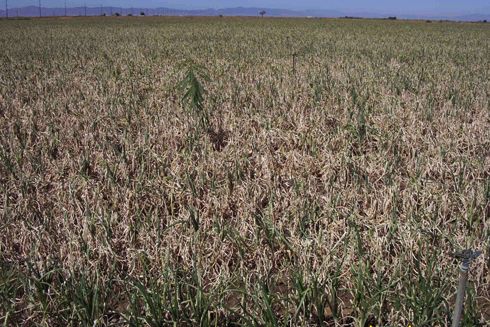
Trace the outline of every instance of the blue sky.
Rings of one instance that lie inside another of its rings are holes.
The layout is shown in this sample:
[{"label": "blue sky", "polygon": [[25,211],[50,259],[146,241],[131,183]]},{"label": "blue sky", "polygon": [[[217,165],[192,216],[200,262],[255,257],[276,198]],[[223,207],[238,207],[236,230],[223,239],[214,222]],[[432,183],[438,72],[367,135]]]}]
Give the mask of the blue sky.
[{"label": "blue sky", "polygon": [[[219,8],[240,7],[259,7],[293,9],[299,10],[304,9],[321,9],[338,10],[350,12],[371,12],[401,14],[451,14],[481,13],[483,9],[487,14],[490,10],[490,0],[484,0],[370,0],[303,0],[299,1],[295,0],[180,0],[71,0],[67,0],[69,6],[80,6],[85,3],[89,6],[101,6],[99,5],[130,7],[155,7],[164,6],[185,9]],[[19,7],[29,5],[37,5],[38,0],[9,0],[9,7]],[[44,7],[64,7],[64,0],[41,0]],[[4,4],[6,0],[0,0]]]}]

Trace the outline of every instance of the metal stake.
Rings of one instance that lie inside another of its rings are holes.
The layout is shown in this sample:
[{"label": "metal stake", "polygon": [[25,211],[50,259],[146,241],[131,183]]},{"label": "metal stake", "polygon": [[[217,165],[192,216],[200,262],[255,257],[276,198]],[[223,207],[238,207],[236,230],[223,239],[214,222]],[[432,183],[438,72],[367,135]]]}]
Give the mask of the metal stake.
[{"label": "metal stake", "polygon": [[481,251],[475,251],[468,249],[461,252],[454,254],[454,256],[462,261],[461,263],[460,270],[459,281],[455,306],[452,322],[452,327],[459,327],[463,311],[466,287],[468,279],[468,274],[470,263],[478,257],[481,253]]}]

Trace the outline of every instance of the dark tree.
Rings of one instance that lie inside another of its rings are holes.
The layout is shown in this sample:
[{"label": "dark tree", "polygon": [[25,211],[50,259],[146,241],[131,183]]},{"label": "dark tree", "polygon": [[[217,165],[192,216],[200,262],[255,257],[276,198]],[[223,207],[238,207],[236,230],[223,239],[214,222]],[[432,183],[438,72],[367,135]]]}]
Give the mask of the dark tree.
[{"label": "dark tree", "polygon": [[266,11],[264,10],[260,11],[259,14],[261,15],[262,19],[266,13]]},{"label": "dark tree", "polygon": [[140,16],[145,16],[145,13],[144,12],[140,12]]}]

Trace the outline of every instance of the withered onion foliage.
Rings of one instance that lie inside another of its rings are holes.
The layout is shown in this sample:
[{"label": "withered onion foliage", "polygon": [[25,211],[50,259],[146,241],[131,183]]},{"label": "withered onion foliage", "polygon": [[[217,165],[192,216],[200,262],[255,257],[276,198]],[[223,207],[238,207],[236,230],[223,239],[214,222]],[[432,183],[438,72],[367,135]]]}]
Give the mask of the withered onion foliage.
[{"label": "withered onion foliage", "polygon": [[[490,75],[490,25],[469,23],[317,19],[99,17],[85,18],[0,21],[0,323],[5,325],[76,326],[128,325],[133,326],[368,326],[444,326],[449,324],[459,268],[450,253],[470,246],[485,252],[472,266],[463,326],[476,326],[490,319],[489,264],[490,136],[489,113]],[[184,78],[178,64],[190,58],[207,70],[209,80],[198,79],[205,91],[195,108],[207,116],[191,116],[176,85]],[[206,119],[206,128],[195,134],[198,119]]]}]

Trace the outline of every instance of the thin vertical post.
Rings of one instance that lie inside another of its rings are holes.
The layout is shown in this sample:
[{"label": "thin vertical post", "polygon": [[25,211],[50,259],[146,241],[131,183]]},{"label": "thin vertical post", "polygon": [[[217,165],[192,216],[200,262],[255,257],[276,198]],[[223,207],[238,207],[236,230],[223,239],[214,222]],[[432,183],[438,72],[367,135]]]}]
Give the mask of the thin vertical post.
[{"label": "thin vertical post", "polygon": [[39,0],[39,17],[42,17],[41,0]]},{"label": "thin vertical post", "polygon": [[297,53],[293,53],[292,56],[292,63],[293,69],[292,67],[293,73],[294,75],[296,72],[296,63]]},{"label": "thin vertical post", "polygon": [[67,1],[65,0],[64,3],[64,15],[66,18],[67,14]]},{"label": "thin vertical post", "polygon": [[457,293],[456,301],[452,319],[452,327],[459,327],[463,315],[463,311],[465,296],[466,287],[468,279],[469,269],[471,262],[477,258],[481,253],[481,251],[475,251],[468,249],[454,255],[457,258],[461,260],[459,279]]},{"label": "thin vertical post", "polygon": [[6,18],[8,19],[9,18],[8,5],[8,0],[6,0],[5,4],[6,14]]},{"label": "thin vertical post", "polygon": [[87,6],[85,1],[84,6],[84,16],[87,16]]},{"label": "thin vertical post", "polygon": [[468,280],[468,273],[469,265],[464,262],[461,264],[460,271],[459,280],[457,292],[457,296],[455,305],[455,309],[453,314],[452,327],[459,327],[461,319],[463,313],[463,309],[465,296],[466,285]]}]

